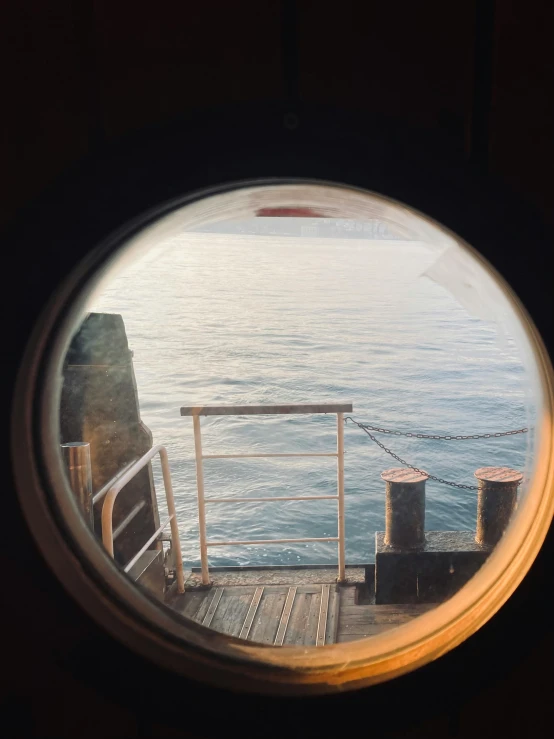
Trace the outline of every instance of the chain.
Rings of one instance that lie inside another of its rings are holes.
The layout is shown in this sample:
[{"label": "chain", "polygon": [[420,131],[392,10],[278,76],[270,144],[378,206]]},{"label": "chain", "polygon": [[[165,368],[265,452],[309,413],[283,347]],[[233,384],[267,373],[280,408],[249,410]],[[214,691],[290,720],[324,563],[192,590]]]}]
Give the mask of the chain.
[{"label": "chain", "polygon": [[477,490],[478,486],[473,486],[452,482],[436,476],[430,475],[424,471],[410,464],[401,458],[383,444],[372,434],[370,430],[378,432],[417,438],[436,439],[443,439],[447,440],[492,438],[528,432],[527,428],[514,431],[480,435],[464,436],[447,436],[429,435],[408,433],[386,430],[371,426],[354,420],[352,417],[348,416],[343,420],[352,422],[365,432],[369,437],[375,443],[388,454],[403,465],[421,474],[427,475],[428,479],[455,488],[465,490]]},{"label": "chain", "polygon": [[468,435],[433,435],[418,433],[405,432],[390,430],[355,421],[350,417],[344,420],[350,420],[361,428],[379,433],[389,434],[397,436],[402,436],[410,438],[441,440],[463,440],[497,438],[519,434],[528,433],[528,428],[525,428],[504,432]]}]

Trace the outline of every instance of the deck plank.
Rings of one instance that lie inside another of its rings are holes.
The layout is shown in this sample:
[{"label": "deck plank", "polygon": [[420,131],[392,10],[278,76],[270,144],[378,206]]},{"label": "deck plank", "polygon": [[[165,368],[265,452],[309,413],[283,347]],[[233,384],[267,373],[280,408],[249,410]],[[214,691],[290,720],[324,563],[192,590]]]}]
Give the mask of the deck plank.
[{"label": "deck plank", "polygon": [[348,585],[347,585],[340,588],[340,604],[341,610],[348,606],[355,606],[356,588]]},{"label": "deck plank", "polygon": [[321,593],[321,584],[314,584],[312,585],[302,585],[297,587],[297,593],[302,594],[314,594],[319,596]]},{"label": "deck plank", "polygon": [[199,609],[203,601],[206,597],[208,591],[193,591],[189,592],[185,592],[183,600],[185,605],[179,611],[182,615],[194,620]]},{"label": "deck plank", "polygon": [[363,633],[339,633],[337,643],[342,643],[346,642],[357,641],[361,639],[379,635],[384,632],[389,630],[393,627],[372,627],[374,628],[369,628]]},{"label": "deck plank", "polygon": [[265,588],[260,605],[257,611],[253,625],[249,635],[249,641],[265,644],[273,644],[284,606],[285,600],[288,589],[285,585],[284,587],[277,587]]},{"label": "deck plank", "polygon": [[[224,587],[214,587],[208,590],[189,591],[175,600],[175,607],[181,614],[217,631],[263,644],[312,645],[322,641],[319,628],[322,593],[329,589],[328,610],[324,625],[324,644],[348,641],[382,633],[387,630],[406,623],[435,607],[435,604],[356,605],[356,587],[349,585],[343,586],[320,584],[292,586],[282,585],[253,584]],[[288,615],[285,611],[286,602],[289,608]],[[257,593],[258,603],[253,603]]]},{"label": "deck plank", "polygon": [[213,589],[204,591],[205,595],[200,604],[200,606],[194,616],[194,620],[198,622],[198,623],[202,623],[207,612],[209,606],[213,597],[214,591],[216,590]]},{"label": "deck plank", "polygon": [[251,587],[233,587],[229,588],[225,588],[218,608],[211,624],[211,628],[222,633],[226,633],[234,636],[238,635],[241,629],[253,596],[255,592],[255,588]]},{"label": "deck plank", "polygon": [[361,605],[363,606],[346,606],[341,608],[341,618],[347,621],[358,619],[365,619],[367,623],[380,625],[404,623],[430,610],[430,608],[420,606],[419,608],[409,607],[405,609],[395,607],[394,609],[388,606]]},{"label": "deck plank", "polygon": [[434,604],[404,604],[380,606],[372,605],[353,605],[355,595],[346,589],[341,594],[341,603],[339,615],[339,624],[337,636],[337,641],[341,642],[375,635],[409,622],[418,616],[433,608]]},{"label": "deck plank", "polygon": [[375,625],[367,625],[367,624],[362,627],[342,630],[338,633],[337,643],[341,643],[347,641],[357,640],[381,634],[394,628],[399,625],[383,625],[379,626]]},{"label": "deck plank", "polygon": [[322,589],[320,585],[318,592],[310,594],[308,596],[310,600],[306,623],[304,640],[301,643],[307,646],[317,646],[317,639],[319,620],[321,609]]},{"label": "deck plank", "polygon": [[294,645],[303,644],[306,634],[307,621],[311,600],[311,594],[297,592],[294,598],[288,623],[284,636],[283,645]]}]

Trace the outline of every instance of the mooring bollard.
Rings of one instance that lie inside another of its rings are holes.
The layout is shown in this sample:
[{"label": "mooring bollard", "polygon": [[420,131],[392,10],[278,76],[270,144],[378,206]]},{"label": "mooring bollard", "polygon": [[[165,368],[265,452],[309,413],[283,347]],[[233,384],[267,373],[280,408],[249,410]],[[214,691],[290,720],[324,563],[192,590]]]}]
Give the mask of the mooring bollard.
[{"label": "mooring bollard", "polygon": [[508,525],[516,505],[517,497],[517,489],[523,478],[523,474],[516,470],[502,467],[485,467],[477,470],[474,474],[478,481],[477,523],[475,540],[479,545],[492,547],[496,545],[502,536]]},{"label": "mooring bollard", "polygon": [[387,470],[381,473],[381,477],[386,483],[386,514],[385,545],[400,549],[417,549],[425,544],[425,483],[428,478],[427,472],[419,472],[409,469],[400,468]]},{"label": "mooring bollard", "polygon": [[60,445],[62,446],[64,461],[66,466],[70,486],[76,497],[88,525],[93,526],[92,481],[90,450],[90,444],[86,442],[73,442]]}]

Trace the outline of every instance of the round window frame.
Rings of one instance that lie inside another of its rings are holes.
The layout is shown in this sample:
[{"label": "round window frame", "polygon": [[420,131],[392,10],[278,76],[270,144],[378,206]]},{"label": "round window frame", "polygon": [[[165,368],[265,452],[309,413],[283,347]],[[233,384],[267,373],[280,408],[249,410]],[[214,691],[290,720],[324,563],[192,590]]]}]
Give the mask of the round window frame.
[{"label": "round window frame", "polygon": [[[60,357],[65,339],[59,332],[62,324],[70,320],[66,311],[77,311],[79,291],[133,235],[172,211],[211,195],[247,187],[276,184],[268,179],[229,184],[186,196],[159,207],[124,225],[83,261],[48,306],[29,343],[18,380],[14,409],[13,441],[18,454],[13,456],[22,509],[43,554],[66,588],[99,623],[135,651],[152,660],[192,678],[227,687],[231,684],[246,691],[276,693],[322,693],[379,683],[419,667],[455,647],[482,626],[512,594],[532,564],[546,536],[554,510],[554,456],[552,428],[548,423],[541,431],[542,455],[526,498],[506,536],[474,578],[451,599],[416,620],[425,635],[416,640],[406,638],[413,629],[410,624],[357,642],[311,650],[292,648],[284,650],[255,646],[212,632],[192,622],[184,622],[134,586],[109,558],[84,524],[65,483],[59,454],[54,459],[37,454],[41,436],[52,434],[53,374],[53,358]],[[535,348],[550,418],[554,404],[552,368],[545,348],[527,313],[511,292],[507,293]],[[64,485],[66,493],[64,504],[56,511],[51,485]],[[498,280],[499,276],[477,251],[465,245]],[[401,203],[428,221],[433,218]],[[40,399],[35,392],[39,382],[44,382]],[[56,342],[49,347],[47,342],[57,330]],[[316,184],[345,186],[338,183],[312,181]],[[503,552],[512,551],[508,563]],[[42,420],[37,428],[37,413]]]}]

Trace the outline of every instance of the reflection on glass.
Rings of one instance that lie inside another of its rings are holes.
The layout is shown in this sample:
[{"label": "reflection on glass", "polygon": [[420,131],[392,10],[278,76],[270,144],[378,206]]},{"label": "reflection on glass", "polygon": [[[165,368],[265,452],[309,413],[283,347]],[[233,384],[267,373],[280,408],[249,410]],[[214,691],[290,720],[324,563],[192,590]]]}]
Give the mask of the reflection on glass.
[{"label": "reflection on glass", "polygon": [[[478,570],[505,530],[532,473],[538,385],[527,338],[505,294],[487,269],[449,234],[422,217],[378,197],[327,187],[278,186],[239,192],[235,205],[230,194],[176,211],[137,237],[114,272],[96,289],[66,357],[61,409],[61,437],[69,478],[89,522],[107,550],[135,582],[186,617],[218,631],[262,644],[319,646],[371,636],[407,622],[451,596]],[[86,488],[75,467],[86,443],[91,477]]]}]

